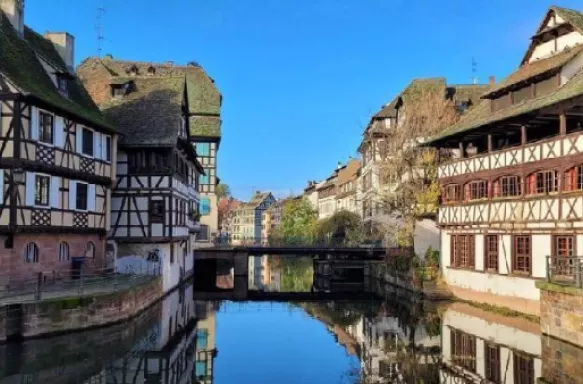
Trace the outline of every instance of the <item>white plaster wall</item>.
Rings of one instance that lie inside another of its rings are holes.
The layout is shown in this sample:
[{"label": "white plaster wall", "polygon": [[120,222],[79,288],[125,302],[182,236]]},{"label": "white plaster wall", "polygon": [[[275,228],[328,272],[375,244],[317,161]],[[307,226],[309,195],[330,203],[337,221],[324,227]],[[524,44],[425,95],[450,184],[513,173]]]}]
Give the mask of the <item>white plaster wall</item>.
[{"label": "white plaster wall", "polygon": [[483,271],[484,269],[484,257],[482,257],[484,254],[484,245],[485,247],[484,239],[484,235],[482,234],[476,234],[475,237],[475,247],[474,251],[475,259],[475,269],[479,271]]},{"label": "white plaster wall", "polygon": [[583,37],[578,31],[573,31],[557,39],[557,50],[555,53],[555,41],[553,40],[543,43],[537,46],[534,50],[529,61],[531,62],[548,57],[554,54],[559,53],[564,50],[567,46],[572,47],[583,42]]},{"label": "white plaster wall", "polygon": [[445,231],[441,231],[440,251],[440,256],[442,268],[445,271],[446,268],[450,266],[451,239],[451,235]]},{"label": "white plaster wall", "polygon": [[445,278],[448,284],[462,288],[476,291],[504,296],[523,298],[533,300],[540,300],[540,292],[535,286],[535,280],[528,278],[485,273],[454,269],[446,269],[444,271]]},{"label": "white plaster wall", "polygon": [[533,277],[546,277],[546,257],[550,255],[552,250],[552,239],[550,234],[543,234],[539,235],[532,235],[532,273]]},{"label": "white plaster wall", "polygon": [[499,273],[503,275],[508,274],[511,269],[512,265],[512,239],[510,235],[501,235],[499,239]]},{"label": "white plaster wall", "polygon": [[579,53],[579,54],[565,65],[561,70],[560,76],[561,78],[561,85],[564,85],[568,81],[576,74],[578,73],[583,66],[583,53]]}]

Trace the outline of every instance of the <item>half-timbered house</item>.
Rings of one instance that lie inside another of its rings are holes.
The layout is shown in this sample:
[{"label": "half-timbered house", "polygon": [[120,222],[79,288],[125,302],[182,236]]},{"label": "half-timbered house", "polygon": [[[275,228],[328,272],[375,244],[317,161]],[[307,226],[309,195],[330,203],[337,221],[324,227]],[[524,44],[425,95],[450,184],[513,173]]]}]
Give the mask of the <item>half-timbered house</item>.
[{"label": "half-timbered house", "polygon": [[438,175],[442,190],[438,221],[441,227],[441,255],[445,279],[459,297],[507,306],[527,312],[539,313],[539,292],[534,282],[547,276],[546,263],[555,264],[567,275],[572,273],[570,257],[583,253],[583,13],[551,6],[533,37],[519,68],[500,83],[492,86],[482,97],[483,101],[452,127],[431,141],[430,145],[441,148],[451,156],[439,166]]},{"label": "half-timbered house", "polygon": [[157,268],[161,268],[164,292],[171,289],[192,272],[195,235],[199,220],[199,203],[198,180],[204,173],[194,148],[188,140],[188,84],[183,73],[157,73],[153,68],[142,74],[137,66],[130,66],[122,76],[115,75],[113,60],[96,61],[91,60],[84,63],[78,70],[81,77],[105,115],[111,119],[123,134],[118,150],[117,171],[118,179],[113,193],[112,206],[112,225],[110,236],[117,246],[116,268],[120,270],[140,268],[144,272],[152,273]]},{"label": "half-timbered house", "polygon": [[101,114],[74,73],[74,37],[66,33],[46,33],[43,37],[24,25],[24,2],[15,0],[0,1],[0,233],[0,267],[2,275],[30,277],[32,273],[61,274],[72,268],[72,258],[87,256],[84,263],[88,269],[104,268],[104,252],[106,235],[109,228],[110,190],[115,177],[115,151],[117,138],[115,129]]}]

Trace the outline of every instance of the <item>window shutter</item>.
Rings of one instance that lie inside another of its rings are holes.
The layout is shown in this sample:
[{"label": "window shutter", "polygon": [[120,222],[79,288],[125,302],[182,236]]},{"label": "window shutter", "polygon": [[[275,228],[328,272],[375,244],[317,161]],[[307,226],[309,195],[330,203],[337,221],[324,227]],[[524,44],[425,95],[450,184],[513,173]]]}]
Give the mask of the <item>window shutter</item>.
[{"label": "window shutter", "polygon": [[60,184],[60,177],[52,176],[51,176],[50,181],[50,203],[52,207],[56,208],[60,208],[59,204],[60,200],[59,188]]},{"label": "window shutter", "polygon": [[69,209],[71,210],[75,210],[76,208],[76,190],[77,182],[70,179],[69,184]]},{"label": "window shutter", "polygon": [[88,211],[95,211],[95,206],[96,206],[95,202],[96,198],[96,186],[93,184],[89,184],[88,187],[88,197],[87,207]]},{"label": "window shutter", "polygon": [[30,172],[26,172],[26,183],[25,187],[26,199],[26,205],[30,206],[34,205],[35,197],[35,173]]},{"label": "window shutter", "polygon": [[56,116],[55,115],[54,128],[54,134],[55,138],[54,142],[55,146],[62,147],[64,147],[64,121],[62,117]]},{"label": "window shutter", "polygon": [[39,136],[39,111],[37,108],[31,107],[30,135],[32,140],[38,140]]},{"label": "window shutter", "polygon": [[76,143],[75,152],[80,153],[82,153],[82,127],[79,125],[77,125],[76,128]]},{"label": "window shutter", "polygon": [[470,183],[468,183],[464,185],[464,200],[471,200],[470,185]]},{"label": "window shutter", "polygon": [[0,204],[3,204],[4,202],[4,169],[0,169]]},{"label": "window shutter", "polygon": [[103,149],[102,142],[102,134],[98,132],[94,132],[93,138],[94,142],[94,158],[98,159],[102,159],[105,157],[103,156],[102,155],[102,147]]}]

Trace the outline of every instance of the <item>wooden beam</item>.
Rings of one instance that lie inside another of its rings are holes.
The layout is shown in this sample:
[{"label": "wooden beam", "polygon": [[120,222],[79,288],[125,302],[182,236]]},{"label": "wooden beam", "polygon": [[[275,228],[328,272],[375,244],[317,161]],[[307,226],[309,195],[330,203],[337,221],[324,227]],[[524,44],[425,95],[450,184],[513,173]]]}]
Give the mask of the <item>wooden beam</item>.
[{"label": "wooden beam", "polygon": [[492,152],[493,148],[493,138],[492,134],[488,134],[487,137],[487,150],[488,152]]},{"label": "wooden beam", "polygon": [[566,115],[563,111],[559,116],[559,133],[561,136],[566,135],[567,130],[567,126]]},{"label": "wooden beam", "polygon": [[460,154],[460,158],[464,158],[464,147],[463,142],[460,141],[458,145],[459,145]]},{"label": "wooden beam", "polygon": [[523,145],[527,143],[527,133],[526,126],[524,125],[522,126],[521,127],[521,144],[523,144]]}]

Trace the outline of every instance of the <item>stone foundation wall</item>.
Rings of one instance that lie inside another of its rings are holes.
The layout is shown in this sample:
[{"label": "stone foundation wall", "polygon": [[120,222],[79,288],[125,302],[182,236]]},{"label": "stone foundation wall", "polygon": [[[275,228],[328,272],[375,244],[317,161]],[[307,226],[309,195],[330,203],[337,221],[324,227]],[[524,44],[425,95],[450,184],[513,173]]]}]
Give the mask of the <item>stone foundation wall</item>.
[{"label": "stone foundation wall", "polygon": [[556,384],[562,384],[583,383],[583,364],[580,363],[583,361],[583,349],[557,339],[544,335],[541,341],[542,347],[542,361],[543,359],[542,371],[543,383],[546,382]]},{"label": "stone foundation wall", "polygon": [[561,286],[550,283],[542,282],[538,282],[537,286],[540,290],[541,295],[540,308],[540,318],[541,328],[543,333],[561,340],[583,347],[583,290],[572,287]]},{"label": "stone foundation wall", "polygon": [[157,277],[148,282],[124,291],[89,297],[78,297],[44,301],[39,303],[30,303],[22,304],[22,311],[19,335],[26,338],[42,335],[52,334],[101,326],[127,320],[137,315],[162,297],[162,277]]}]

